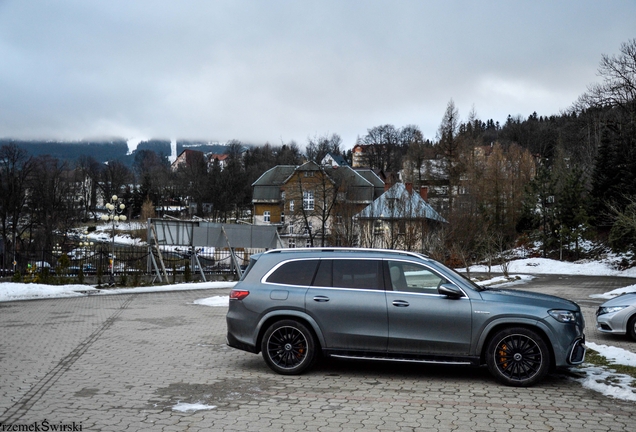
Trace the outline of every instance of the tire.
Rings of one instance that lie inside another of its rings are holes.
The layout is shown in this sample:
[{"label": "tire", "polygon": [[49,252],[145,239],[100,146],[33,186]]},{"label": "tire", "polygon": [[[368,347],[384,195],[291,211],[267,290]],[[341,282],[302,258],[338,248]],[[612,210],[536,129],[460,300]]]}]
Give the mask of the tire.
[{"label": "tire", "polygon": [[261,344],[262,356],[269,367],[274,371],[280,374],[287,375],[297,375],[302,373],[309,368],[313,364],[316,357],[316,344],[312,332],[304,325],[294,320],[282,320],[271,325],[266,331],[263,336]]},{"label": "tire", "polygon": [[548,373],[551,362],[551,354],[543,338],[533,331],[525,328],[509,328],[497,332],[487,345],[486,360],[489,371],[497,380],[506,385],[521,387],[531,386],[542,380]]},{"label": "tire", "polygon": [[636,341],[636,315],[634,315],[628,320],[627,329],[626,328],[628,336],[633,340]]}]

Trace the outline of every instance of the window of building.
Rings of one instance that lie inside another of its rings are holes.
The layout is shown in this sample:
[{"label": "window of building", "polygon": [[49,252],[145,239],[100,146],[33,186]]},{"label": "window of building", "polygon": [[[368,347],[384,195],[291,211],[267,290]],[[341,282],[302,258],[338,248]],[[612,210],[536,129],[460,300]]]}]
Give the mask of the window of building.
[{"label": "window of building", "polygon": [[271,212],[269,211],[265,211],[264,210],[263,215],[264,222],[269,223],[270,223]]},{"label": "window of building", "polygon": [[289,205],[289,209],[290,213],[293,213],[294,211],[294,200],[290,200]]},{"label": "window of building", "polygon": [[289,238],[288,241],[288,248],[294,248],[296,247],[296,243],[295,238]]},{"label": "window of building", "polygon": [[312,191],[304,191],[303,194],[303,210],[314,210],[314,192]]}]

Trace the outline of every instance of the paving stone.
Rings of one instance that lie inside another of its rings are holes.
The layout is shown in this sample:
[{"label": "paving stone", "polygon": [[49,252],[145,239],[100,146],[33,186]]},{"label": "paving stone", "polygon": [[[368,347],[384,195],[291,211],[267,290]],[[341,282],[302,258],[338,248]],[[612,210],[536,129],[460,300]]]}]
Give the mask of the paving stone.
[{"label": "paving stone", "polygon": [[[566,375],[555,373],[538,386],[525,390],[498,385],[483,368],[334,361],[323,362],[305,375],[289,377],[273,374],[260,357],[225,346],[225,309],[193,305],[195,299],[228,294],[227,289],[146,294],[120,295],[3,303],[0,313],[1,346],[0,423],[21,424],[44,421],[81,422],[85,430],[117,431],[128,430],[224,430],[231,431],[434,430],[508,431],[525,429],[538,430],[632,431],[636,404],[614,400],[584,388]],[[601,334],[594,329],[594,312],[600,301],[590,300],[589,294],[609,291],[621,283],[614,278],[542,278],[522,288],[573,298],[581,304],[586,317],[588,340],[634,350],[636,346],[627,339]],[[205,404],[217,408],[183,413],[173,410],[179,402]]]}]

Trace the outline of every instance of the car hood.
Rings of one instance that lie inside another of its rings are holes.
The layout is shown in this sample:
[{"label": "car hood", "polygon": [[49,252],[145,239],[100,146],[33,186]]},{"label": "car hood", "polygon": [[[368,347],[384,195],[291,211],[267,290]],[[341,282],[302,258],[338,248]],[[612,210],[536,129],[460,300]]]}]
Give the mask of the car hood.
[{"label": "car hood", "polygon": [[625,306],[636,305],[636,293],[626,293],[609,300],[605,302],[602,306]]},{"label": "car hood", "polygon": [[530,304],[536,306],[541,306],[550,309],[557,309],[562,308],[567,310],[576,311],[580,310],[579,306],[574,302],[560,297],[544,294],[518,290],[497,289],[487,289],[481,292],[482,298],[487,301],[517,303]]}]

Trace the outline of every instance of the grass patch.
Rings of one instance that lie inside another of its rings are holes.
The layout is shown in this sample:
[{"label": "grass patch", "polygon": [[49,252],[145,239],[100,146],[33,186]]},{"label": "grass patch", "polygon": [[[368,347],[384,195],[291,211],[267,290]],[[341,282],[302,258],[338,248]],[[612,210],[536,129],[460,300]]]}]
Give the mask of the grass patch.
[{"label": "grass patch", "polygon": [[[636,380],[636,367],[618,364],[611,363],[607,358],[603,356],[598,352],[594,350],[588,348],[585,359],[585,364],[590,364],[596,366],[605,367],[617,373],[626,375],[630,376]],[[636,385],[635,381],[632,386]]]}]

